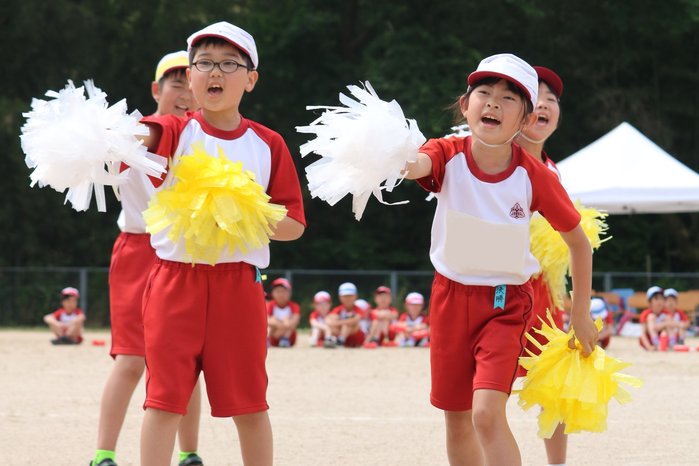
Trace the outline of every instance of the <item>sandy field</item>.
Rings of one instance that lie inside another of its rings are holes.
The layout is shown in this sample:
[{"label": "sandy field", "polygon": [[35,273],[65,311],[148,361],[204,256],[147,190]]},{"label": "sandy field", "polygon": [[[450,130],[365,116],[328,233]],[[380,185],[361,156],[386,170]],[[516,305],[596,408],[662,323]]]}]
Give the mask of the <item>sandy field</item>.
[{"label": "sandy field", "polygon": [[[268,357],[270,415],[275,437],[275,463],[281,465],[446,465],[442,412],[429,405],[429,350],[417,348],[388,348],[373,350],[307,348],[303,335],[300,348],[271,350]],[[112,364],[108,354],[109,332],[88,332],[83,346],[51,346],[47,332],[30,330],[0,330],[0,451],[3,465],[87,465],[95,447],[98,406],[102,388]],[[613,338],[609,354],[634,363],[626,372],[644,379],[645,387],[633,391],[634,401],[626,406],[611,403],[608,432],[601,434],[577,434],[570,437],[568,465],[699,465],[699,353],[643,353],[634,339]],[[199,450],[208,466],[241,464],[235,431],[231,420],[211,418],[204,400]],[[508,408],[510,423],[519,444],[525,465],[546,465],[543,443],[536,436],[536,411],[523,412],[512,397]],[[138,465],[138,442],[144,392],[142,383],[133,398],[119,443],[117,460],[120,466]],[[92,339],[107,339],[107,346],[91,346]]]}]

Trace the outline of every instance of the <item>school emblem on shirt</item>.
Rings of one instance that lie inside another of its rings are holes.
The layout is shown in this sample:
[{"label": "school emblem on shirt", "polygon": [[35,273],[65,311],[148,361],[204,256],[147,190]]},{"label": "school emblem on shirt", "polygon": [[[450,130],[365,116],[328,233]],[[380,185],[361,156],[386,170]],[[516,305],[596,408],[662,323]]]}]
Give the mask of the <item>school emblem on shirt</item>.
[{"label": "school emblem on shirt", "polygon": [[526,217],[525,216],[524,211],[520,205],[518,204],[520,203],[515,203],[515,204],[511,209],[509,215],[511,217],[517,219]]}]

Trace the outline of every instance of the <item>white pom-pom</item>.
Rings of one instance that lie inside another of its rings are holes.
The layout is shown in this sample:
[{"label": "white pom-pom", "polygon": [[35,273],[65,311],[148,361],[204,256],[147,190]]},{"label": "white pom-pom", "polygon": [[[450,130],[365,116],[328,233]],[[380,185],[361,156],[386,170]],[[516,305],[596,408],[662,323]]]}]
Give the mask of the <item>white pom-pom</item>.
[{"label": "white pom-pom", "polygon": [[147,157],[147,150],[136,137],[148,135],[148,128],[139,122],[142,117],[138,110],[128,115],[125,99],[109,107],[104,93],[88,79],[83,87],[76,88],[71,80],[64,89],[45,93],[53,100],[33,99],[30,112],[23,114],[28,119],[22,128],[21,142],[27,166],[34,169],[30,175],[31,185],[50,186],[61,193],[67,190],[66,201],[70,202],[75,210],[82,211],[88,209],[94,188],[99,212],[106,210],[104,185],[116,186],[127,180],[120,170],[122,161],[133,169],[157,177],[165,170],[161,165]]},{"label": "white pom-pom", "polygon": [[[415,120],[406,120],[400,105],[395,101],[387,102],[380,99],[368,81],[364,89],[353,85],[347,87],[357,101],[341,93],[339,99],[346,107],[310,106],[308,110],[325,109],[324,113],[310,125],[296,128],[300,133],[315,133],[317,137],[301,146],[301,156],[314,152],[323,157],[306,168],[309,189],[313,197],[317,197],[333,205],[348,194],[353,195],[353,211],[357,220],[361,218],[367,203],[372,194],[383,204],[382,191],[391,192],[403,178],[401,172],[409,161],[415,161],[420,147],[426,140],[419,130]],[[403,204],[408,201],[394,203]]]}]

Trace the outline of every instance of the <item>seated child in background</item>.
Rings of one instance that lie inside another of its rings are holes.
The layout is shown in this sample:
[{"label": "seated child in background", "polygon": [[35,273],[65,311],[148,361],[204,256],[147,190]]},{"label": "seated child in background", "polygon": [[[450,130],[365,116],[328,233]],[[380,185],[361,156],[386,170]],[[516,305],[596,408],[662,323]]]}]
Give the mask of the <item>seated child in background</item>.
[{"label": "seated child in background", "polygon": [[647,298],[650,306],[640,314],[639,322],[642,326],[639,342],[642,347],[649,351],[657,351],[659,346],[661,332],[665,332],[670,319],[664,309],[665,301],[663,293],[663,289],[657,286],[652,286],[647,291]]},{"label": "seated child in background", "polygon": [[406,312],[401,314],[395,327],[401,346],[407,346],[411,347],[418,346],[427,346],[429,342],[429,317],[424,311],[424,298],[422,294],[415,292],[410,292],[405,299],[405,306]]},{"label": "seated child in background", "polygon": [[310,346],[317,346],[319,343],[331,338],[331,331],[329,326],[327,325],[326,320],[332,306],[332,299],[329,293],[325,291],[319,291],[314,296],[314,310],[310,313],[309,320],[311,329]]},{"label": "seated child in background", "polygon": [[365,339],[365,335],[360,326],[360,322],[366,313],[357,305],[357,288],[353,283],[347,282],[340,285],[338,293],[341,304],[333,309],[327,317],[326,322],[332,333],[331,338],[325,341],[325,347],[343,346],[348,347],[357,347],[362,345]]},{"label": "seated child in background", "polygon": [[290,300],[291,296],[291,285],[287,279],[283,278],[277,278],[272,282],[271,299],[267,304],[268,320],[268,333],[271,346],[286,347],[290,347],[294,345],[296,340],[296,330],[300,320],[300,308],[298,304]]},{"label": "seated child in background", "polygon": [[79,291],[75,288],[71,287],[66,287],[61,292],[61,308],[44,316],[43,319],[54,334],[56,338],[50,341],[53,345],[64,344],[79,344],[83,341],[82,332],[85,320],[85,316],[81,309],[78,308]]},{"label": "seated child in background", "polygon": [[[392,292],[390,288],[386,286],[379,286],[374,293],[374,299],[376,306],[370,313],[371,322],[367,338],[368,341],[363,346],[367,348],[376,348],[380,345],[389,346],[395,346],[393,341],[395,337],[391,325],[398,317],[398,310],[391,306],[392,296]],[[388,338],[389,341],[383,342],[384,338]]]},{"label": "seated child in background", "polygon": [[603,321],[603,328],[599,331],[597,343],[603,349],[609,345],[612,333],[613,333],[613,316],[607,305],[607,303],[602,297],[592,297],[591,300],[590,310],[592,319],[596,321],[598,317]]},{"label": "seated child in background", "polygon": [[664,291],[665,303],[665,309],[668,314],[669,321],[668,326],[669,346],[673,346],[676,344],[684,344],[685,337],[687,328],[689,327],[689,320],[686,314],[681,310],[677,308],[678,296],[677,290],[670,288]]}]

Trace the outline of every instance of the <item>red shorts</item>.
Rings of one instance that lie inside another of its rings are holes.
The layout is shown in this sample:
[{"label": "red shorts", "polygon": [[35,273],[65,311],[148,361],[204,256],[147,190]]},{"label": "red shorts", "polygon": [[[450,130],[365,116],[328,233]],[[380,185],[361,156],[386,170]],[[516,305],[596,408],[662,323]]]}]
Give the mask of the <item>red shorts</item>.
[{"label": "red shorts", "polygon": [[146,360],[146,400],[143,407],[184,414],[200,372],[203,370],[212,416],[229,417],[268,410],[266,399],[267,379],[265,364],[267,349],[267,315],[262,284],[256,280],[257,272],[254,266],[244,263],[224,263],[213,266],[157,260],[150,273],[143,301],[143,312]]},{"label": "red shorts", "polygon": [[344,347],[358,347],[362,346],[366,337],[365,333],[361,330],[357,330],[356,332],[348,336],[345,340]]},{"label": "red shorts", "polygon": [[[542,319],[548,324],[547,310],[551,310],[552,316],[555,324],[559,329],[564,330],[563,311],[554,307],[550,295],[549,289],[544,280],[542,274],[538,277],[530,280],[533,291],[533,310],[529,324],[528,333],[534,337],[536,341],[543,345],[547,343],[547,339],[533,330],[540,330],[542,327]],[[539,348],[527,339],[526,342],[524,356],[529,356],[527,350],[536,355],[540,354]],[[524,377],[527,373],[526,369],[520,366],[518,370],[517,377]]]},{"label": "red shorts", "polygon": [[466,411],[472,408],[473,392],[478,389],[492,389],[509,394],[517,371],[518,359],[524,348],[525,333],[532,306],[531,286],[528,282],[522,285],[506,285],[504,309],[494,309],[496,287],[463,285],[436,273],[433,283],[430,304],[430,350],[432,385],[430,400],[435,407],[450,411]]},{"label": "red shorts", "polygon": [[122,232],[117,238],[113,248],[110,266],[109,280],[111,334],[111,356],[122,355],[145,356],[142,313],[142,304],[143,296],[150,270],[155,262],[156,256],[150,243],[150,234],[135,234]]},{"label": "red shorts", "polygon": [[[290,345],[294,347],[297,337],[297,333],[294,329],[291,334],[289,340]],[[278,347],[280,339],[272,337],[270,337],[270,345],[274,347]]]}]

